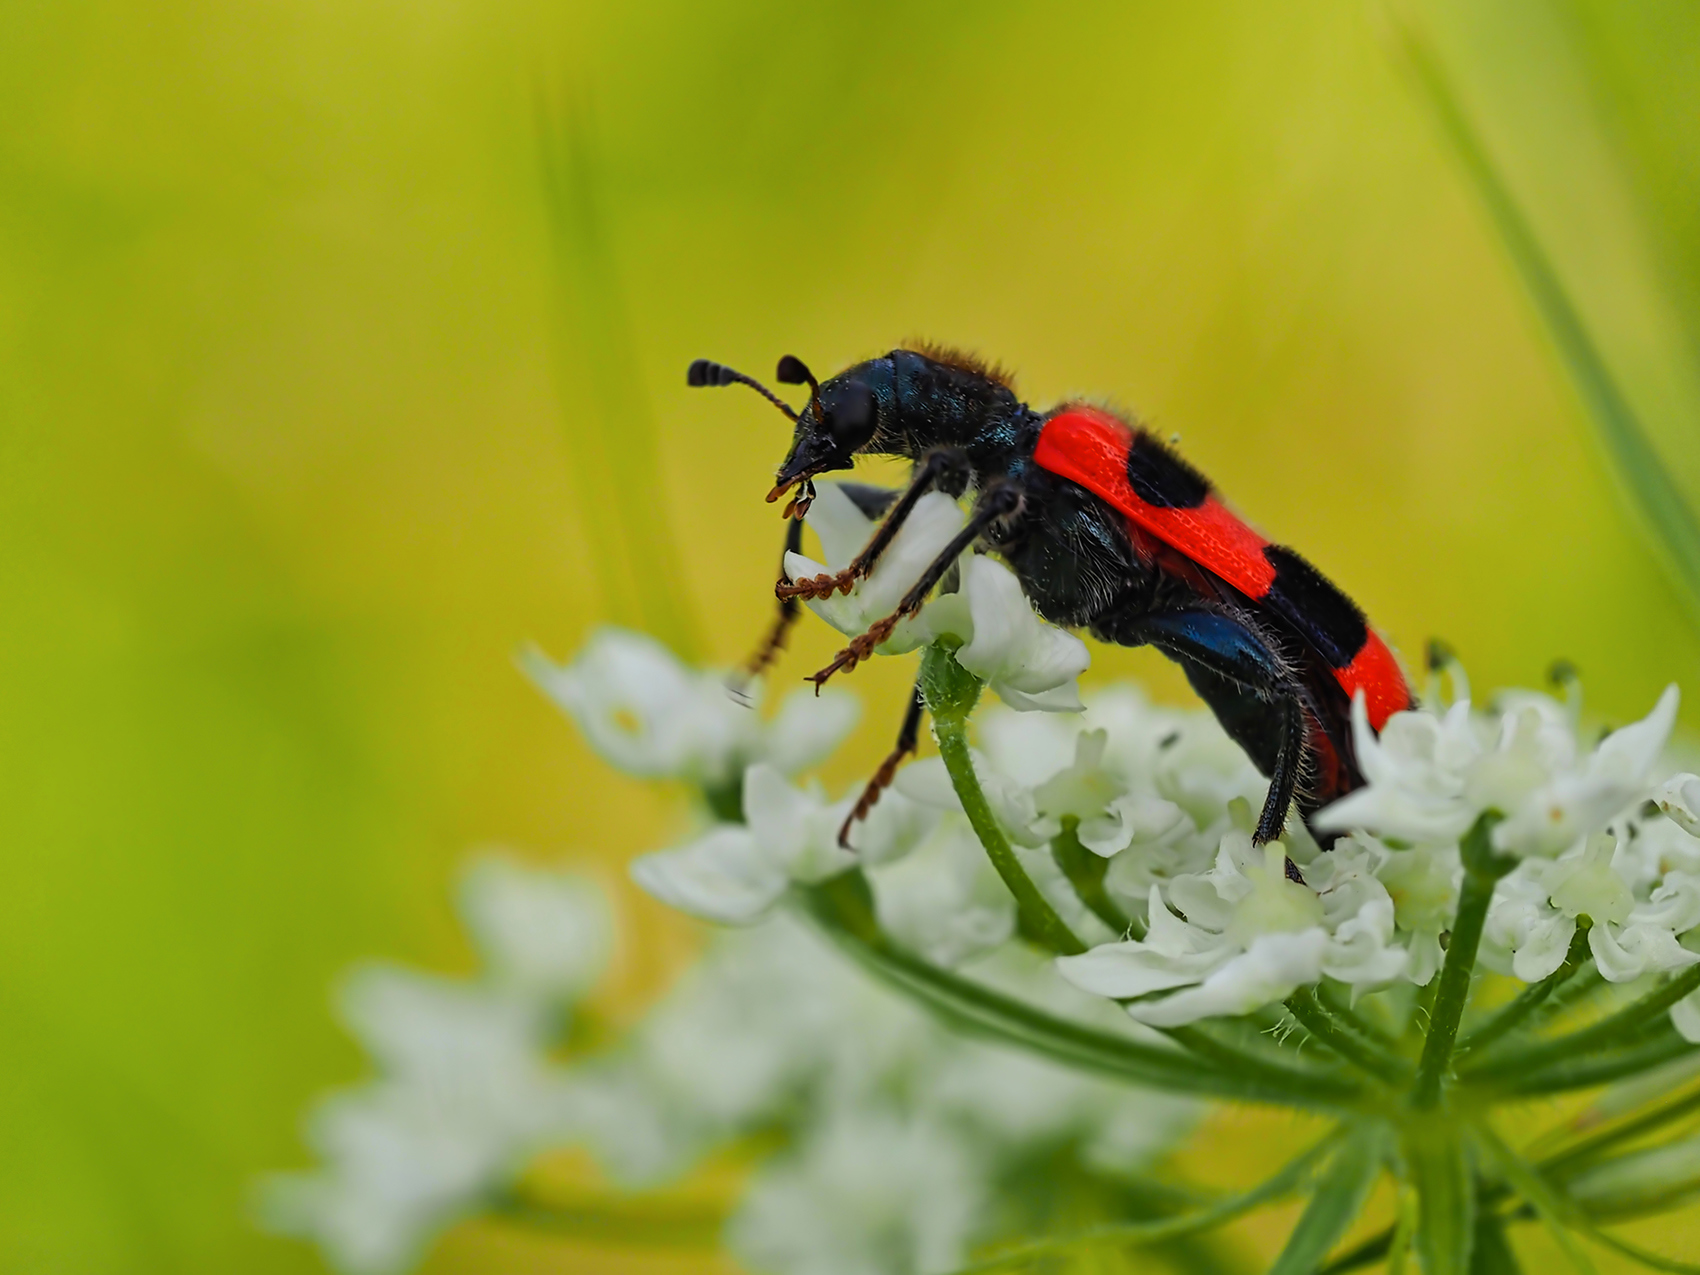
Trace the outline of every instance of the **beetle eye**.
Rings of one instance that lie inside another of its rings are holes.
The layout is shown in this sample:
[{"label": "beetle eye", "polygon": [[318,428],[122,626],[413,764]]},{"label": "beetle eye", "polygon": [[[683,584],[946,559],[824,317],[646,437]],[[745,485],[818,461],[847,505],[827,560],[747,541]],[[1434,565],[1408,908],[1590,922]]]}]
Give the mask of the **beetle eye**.
[{"label": "beetle eye", "polygon": [[866,443],[873,436],[875,421],[875,401],[871,390],[863,381],[851,381],[840,387],[828,412],[827,425],[837,443],[852,450]]}]

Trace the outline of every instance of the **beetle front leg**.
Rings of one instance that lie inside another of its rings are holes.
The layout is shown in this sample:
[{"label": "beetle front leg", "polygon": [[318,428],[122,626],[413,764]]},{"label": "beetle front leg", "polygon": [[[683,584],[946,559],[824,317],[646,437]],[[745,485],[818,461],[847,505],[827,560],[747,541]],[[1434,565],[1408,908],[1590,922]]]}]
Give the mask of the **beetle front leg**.
[{"label": "beetle front leg", "polygon": [[988,489],[982,494],[967,524],[948,544],[920,576],[892,613],[878,621],[839,652],[832,663],[807,679],[819,688],[838,671],[848,671],[873,654],[874,650],[889,638],[902,620],[919,612],[931,592],[956,563],[960,555],[976,543],[989,526],[1020,512],[1025,499],[1017,485],[1006,483]]},{"label": "beetle front leg", "polygon": [[927,453],[909,486],[896,501],[866,546],[848,566],[836,574],[824,574],[792,582],[782,581],[776,588],[776,596],[783,598],[826,599],[837,593],[849,593],[857,581],[869,575],[923,495],[936,488],[946,488],[965,482],[969,471],[965,454],[958,449],[942,448]]},{"label": "beetle front leg", "polygon": [[[727,686],[734,698],[748,705],[747,688],[750,682],[765,672],[777,659],[802,609],[795,598],[780,597],[778,612],[766,636],[741,668],[729,678]],[[778,587],[788,584],[789,578],[784,569],[787,555],[801,551],[803,523],[798,519],[788,523],[781,556]]]}]

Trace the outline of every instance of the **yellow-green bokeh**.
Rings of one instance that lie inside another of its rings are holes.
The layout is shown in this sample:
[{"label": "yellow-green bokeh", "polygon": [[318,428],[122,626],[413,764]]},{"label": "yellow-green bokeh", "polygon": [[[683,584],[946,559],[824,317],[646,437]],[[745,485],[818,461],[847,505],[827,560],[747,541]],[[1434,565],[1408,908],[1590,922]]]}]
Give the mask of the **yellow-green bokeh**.
[{"label": "yellow-green bokeh", "polygon": [[[1345,584],[1407,657],[1444,635],[1482,686],[1535,683],[1555,656],[1575,661],[1604,720],[1640,715],[1673,678],[1700,698],[1700,637],[1626,507],[1478,202],[1363,7],[1333,4],[902,5],[417,3],[15,3],[0,14],[0,1040],[0,1270],[308,1272],[311,1250],[256,1234],[243,1213],[254,1174],[303,1161],[298,1116],[309,1097],[362,1067],[328,1015],[327,987],[352,959],[381,955],[453,970],[471,964],[446,900],[454,866],[470,846],[494,842],[605,871],[669,834],[678,809],[600,765],[513,669],[512,651],[529,638],[562,655],[610,616],[692,632],[705,659],[735,660],[766,621],[780,524],[761,497],[784,446],[783,422],[748,394],[688,392],[682,370],[698,354],[763,373],[786,351],[827,370],[916,334],[967,344],[1013,365],[1034,402],[1082,392],[1131,406],[1170,433],[1250,519]],[[1636,191],[1681,195],[1694,171],[1621,122],[1577,140],[1598,105],[1583,73],[1574,114],[1543,114],[1553,32],[1524,48],[1514,19],[1474,28],[1449,11],[1431,15],[1610,347],[1649,402],[1684,402],[1668,357],[1685,329],[1648,300],[1643,258],[1690,227],[1645,218]],[[539,114],[578,129],[598,226],[592,295],[552,230],[539,147]],[[610,1005],[630,1012],[690,947],[691,930],[628,897],[629,936]],[[848,782],[885,746],[909,669],[888,661],[854,675],[870,712],[831,777]],[[443,1246],[431,1271],[562,1270],[543,1248],[473,1228]],[[1603,33],[1617,68],[1655,50],[1685,73],[1694,31]],[[1101,652],[1093,676],[1137,671],[1173,697],[1183,685],[1159,660]],[[1659,442],[1687,482],[1700,466],[1667,412]],[[595,1269],[702,1270],[700,1260],[601,1256]],[[832,643],[807,627],[781,676],[811,671]]]}]

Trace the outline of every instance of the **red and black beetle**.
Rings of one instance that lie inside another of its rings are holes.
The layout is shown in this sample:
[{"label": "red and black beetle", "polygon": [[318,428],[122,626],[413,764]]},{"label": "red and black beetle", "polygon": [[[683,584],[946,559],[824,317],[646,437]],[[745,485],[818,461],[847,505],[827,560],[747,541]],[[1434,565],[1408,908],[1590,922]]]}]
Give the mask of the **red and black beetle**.
[{"label": "red and black beetle", "polygon": [[[978,546],[995,552],[1012,568],[1037,611],[1055,624],[1085,629],[1107,643],[1154,646],[1178,662],[1198,693],[1271,784],[1254,834],[1259,844],[1279,837],[1295,798],[1303,817],[1362,784],[1350,727],[1350,700],[1361,692],[1374,729],[1413,701],[1397,661],[1354,603],[1297,553],[1263,539],[1220,502],[1207,481],[1150,433],[1098,407],[1069,402],[1042,414],[1019,401],[1002,371],[952,351],[928,347],[894,350],[820,383],[791,355],[778,364],[781,383],[810,385],[811,401],[799,414],[754,379],[703,359],[690,365],[691,386],[747,384],[764,394],[796,423],[793,442],[768,501],[797,490],[786,512],[800,521],[818,474],[850,468],[857,454],[902,456],[916,462],[912,484],[903,492],[855,489],[858,504],[885,519],[864,551],[838,576],[778,583],[781,620],[751,666],[757,672],[773,658],[802,597],[827,597],[866,576],[916,502],[929,490],[974,494],[973,511],[961,534],[918,580],[894,614],[851,642],[814,680],[818,683],[866,658],[903,616],[918,610],[964,549]],[[922,706],[917,694],[895,749],[857,807],[863,814],[917,740]],[[797,546],[801,521],[791,522],[786,545]]]}]

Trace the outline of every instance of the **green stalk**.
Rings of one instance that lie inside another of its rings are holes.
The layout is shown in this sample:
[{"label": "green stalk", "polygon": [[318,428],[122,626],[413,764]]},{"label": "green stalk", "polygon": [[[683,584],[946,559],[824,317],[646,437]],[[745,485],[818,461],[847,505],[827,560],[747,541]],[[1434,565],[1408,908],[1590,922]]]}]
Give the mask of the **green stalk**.
[{"label": "green stalk", "polygon": [[1700,1047],[1685,1040],[1673,1030],[1635,1048],[1553,1065],[1504,1085],[1501,1091],[1505,1094],[1526,1097],[1592,1087],[1643,1073],[1691,1053]]},{"label": "green stalk", "polygon": [[1643,1112],[1628,1120],[1592,1134],[1542,1160],[1539,1167],[1547,1175],[1561,1180],[1588,1166],[1598,1153],[1660,1127],[1671,1124],[1700,1109],[1700,1086],[1689,1092]]},{"label": "green stalk", "polygon": [[1064,1236],[1037,1240],[1016,1245],[958,1270],[954,1275],[984,1275],[1021,1267],[1082,1248],[1112,1245],[1146,1245],[1202,1232],[1222,1225],[1266,1203],[1273,1202],[1302,1188],[1322,1156],[1336,1144],[1339,1134],[1334,1131],[1261,1184],[1196,1212],[1159,1220],[1103,1225]]},{"label": "green stalk", "polygon": [[1407,1173],[1418,1198],[1418,1212],[1413,1243],[1425,1275],[1468,1275],[1473,1247],[1478,1199],[1472,1165],[1457,1122],[1418,1112],[1403,1128],[1402,1147]]},{"label": "green stalk", "polygon": [[1051,842],[1053,858],[1087,907],[1115,933],[1143,938],[1143,928],[1126,915],[1111,898],[1104,884],[1109,860],[1092,852],[1081,843],[1078,836],[1078,820],[1071,817],[1064,820],[1062,830]]},{"label": "green stalk", "polygon": [[1397,1202],[1397,1220],[1388,1240],[1387,1275],[1405,1275],[1416,1225],[1418,1204],[1414,1191],[1407,1186],[1402,1186],[1398,1189]]},{"label": "green stalk", "polygon": [[1392,1052],[1397,1044],[1397,1038],[1385,1029],[1360,1016],[1349,1005],[1342,1002],[1333,984],[1325,981],[1316,987],[1318,1001],[1329,1014],[1355,1033]]},{"label": "green stalk", "polygon": [[1358,1216],[1383,1168],[1383,1143],[1387,1127],[1378,1122],[1363,1121],[1351,1129],[1316,1185],[1309,1203],[1271,1269],[1269,1275],[1312,1275]]},{"label": "green stalk", "polygon": [[1584,916],[1579,920],[1564,961],[1554,973],[1537,983],[1527,987],[1512,1001],[1486,1022],[1463,1036],[1458,1042],[1457,1049],[1459,1053],[1483,1049],[1523,1022],[1578,971],[1586,962],[1589,953],[1588,936],[1592,923],[1590,918]]},{"label": "green stalk", "polygon": [[1535,1167],[1520,1157],[1483,1122],[1473,1124],[1474,1137],[1498,1167],[1507,1184],[1533,1207],[1559,1246],[1577,1269],[1587,1275],[1593,1275],[1593,1266],[1572,1235],[1570,1228],[1578,1223],[1576,1207],[1568,1198],[1555,1190]]},{"label": "green stalk", "polygon": [[933,644],[923,654],[920,679],[941,756],[968,819],[994,867],[1015,898],[1024,921],[1023,931],[1059,955],[1084,953],[1086,946],[1066,925],[1023,868],[998,823],[975,774],[967,736],[967,721],[981,691],[981,681],[958,664],[952,651]]},{"label": "green stalk", "polygon": [[804,893],[812,916],[825,932],[865,968],[958,1028],[1020,1047],[1068,1065],[1169,1091],[1337,1112],[1354,1110],[1362,1094],[1350,1080],[1253,1060],[1236,1060],[1231,1069],[1188,1054],[1099,1030],[1049,1014],[896,949],[879,931],[867,882],[857,870],[840,875]]},{"label": "green stalk", "polygon": [[1409,1064],[1384,1049],[1372,1038],[1341,1020],[1321,1003],[1314,988],[1302,988],[1286,1000],[1285,1005],[1303,1027],[1322,1045],[1375,1078],[1391,1083],[1400,1083],[1410,1078]]},{"label": "green stalk", "polygon": [[1504,817],[1497,811],[1484,811],[1461,841],[1464,875],[1459,901],[1412,1095],[1413,1105],[1420,1110],[1437,1106],[1455,1046],[1459,1024],[1465,1008],[1487,911],[1499,878],[1511,870],[1515,862],[1494,852],[1491,843],[1492,828]]},{"label": "green stalk", "polygon": [[[1634,1038],[1641,1026],[1700,988],[1700,965],[1691,966],[1659,988],[1618,1011],[1582,1029],[1511,1052],[1499,1052],[1491,1060],[1461,1069],[1464,1076],[1472,1081],[1511,1076],[1525,1077],[1548,1067],[1572,1063],[1578,1056]],[[1683,1051],[1678,1050],[1666,1057],[1675,1057]]]},{"label": "green stalk", "polygon": [[1251,1052],[1222,1039],[1202,1022],[1177,1027],[1153,1028],[1187,1050],[1233,1074],[1281,1076],[1299,1074],[1323,1084],[1348,1083],[1355,1091],[1358,1080],[1349,1073],[1336,1070],[1324,1071],[1306,1066],[1301,1069],[1289,1067],[1285,1059],[1269,1057],[1270,1051]]}]

